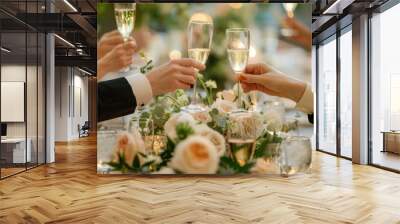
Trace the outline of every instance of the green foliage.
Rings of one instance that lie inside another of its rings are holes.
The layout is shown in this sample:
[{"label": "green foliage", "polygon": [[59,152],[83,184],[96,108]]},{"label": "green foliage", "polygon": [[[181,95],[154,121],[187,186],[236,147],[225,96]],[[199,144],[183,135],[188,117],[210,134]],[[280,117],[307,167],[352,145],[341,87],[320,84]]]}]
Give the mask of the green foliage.
[{"label": "green foliage", "polygon": [[184,122],[185,123],[181,123],[177,124],[176,128],[177,138],[177,142],[181,141],[185,139],[189,136],[195,133],[193,129],[188,123]]},{"label": "green foliage", "polygon": [[169,137],[167,141],[166,147],[161,153],[160,155],[162,162],[159,164],[157,169],[159,170],[162,167],[167,166],[167,165],[173,156],[173,155],[175,148],[175,144]]},{"label": "green foliage", "polygon": [[268,145],[271,144],[276,144],[281,143],[283,139],[276,134],[275,131],[272,135],[270,132],[266,131],[257,139],[257,141],[256,146],[253,158],[270,157],[275,156],[275,152],[268,149]]},{"label": "green foliage", "polygon": [[140,162],[139,154],[137,154],[131,164],[129,164],[126,162],[124,153],[120,153],[118,156],[118,158],[117,162],[112,161],[108,163],[109,167],[110,165],[114,171],[121,171],[124,173],[128,172],[143,173],[147,172],[148,170],[147,168],[148,164],[145,164],[141,165]]},{"label": "green foliage", "polygon": [[212,119],[212,121],[207,124],[209,127],[219,132],[220,134],[225,135],[227,131],[228,123],[228,118],[226,115],[220,114],[218,110],[214,108],[209,113]]},{"label": "green foliage", "polygon": [[147,61],[145,65],[140,68],[140,72],[143,74],[145,74],[152,70],[154,66],[153,63],[153,62],[154,61],[151,60]]},{"label": "green foliage", "polygon": [[235,160],[229,157],[225,156],[224,156],[220,158],[219,171],[220,174],[225,174],[223,175],[230,174],[250,173],[252,167],[253,167],[255,163],[253,161],[249,161],[245,164],[242,166]]}]

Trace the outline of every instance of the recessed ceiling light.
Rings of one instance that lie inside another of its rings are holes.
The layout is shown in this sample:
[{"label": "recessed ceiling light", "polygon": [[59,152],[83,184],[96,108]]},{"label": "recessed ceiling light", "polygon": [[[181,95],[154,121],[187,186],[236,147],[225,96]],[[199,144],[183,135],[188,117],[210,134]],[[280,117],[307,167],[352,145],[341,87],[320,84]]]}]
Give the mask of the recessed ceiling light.
[{"label": "recessed ceiling light", "polygon": [[6,48],[2,47],[0,48],[2,52],[3,51],[7,53],[10,53],[12,51]]},{"label": "recessed ceiling light", "polygon": [[64,3],[68,5],[74,12],[78,12],[78,11],[68,0],[64,0]]},{"label": "recessed ceiling light", "polygon": [[58,39],[62,41],[66,44],[73,48],[75,48],[75,45],[74,45],[70,42],[60,36],[56,34],[53,35],[58,38]]},{"label": "recessed ceiling light", "polygon": [[84,73],[90,76],[93,74],[85,70],[78,67],[77,66],[78,70],[79,70]]}]

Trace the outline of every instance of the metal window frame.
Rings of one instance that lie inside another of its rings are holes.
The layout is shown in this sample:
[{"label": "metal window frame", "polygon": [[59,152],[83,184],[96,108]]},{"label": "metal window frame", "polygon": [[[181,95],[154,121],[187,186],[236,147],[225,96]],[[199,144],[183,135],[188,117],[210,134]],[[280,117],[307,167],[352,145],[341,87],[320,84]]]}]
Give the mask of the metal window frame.
[{"label": "metal window frame", "polygon": [[[316,116],[315,122],[316,128],[316,151],[322,152],[331,155],[348,160],[352,161],[352,158],[342,155],[341,144],[341,124],[340,107],[341,99],[340,95],[341,73],[341,66],[340,61],[341,63],[340,50],[340,41],[341,36],[348,32],[352,32],[351,31],[352,22],[348,24],[343,27],[340,27],[339,22],[335,24],[336,28],[336,32],[329,36],[323,39],[318,41],[316,45],[316,58],[315,56],[316,64]],[[319,94],[318,94],[320,90],[319,86],[320,82],[319,77],[320,76],[319,71],[320,66],[319,63],[319,50],[321,43],[328,43],[331,41],[336,41],[336,62],[335,60],[336,66],[336,98],[336,152],[334,153],[325,150],[320,148],[319,139],[319,121],[318,117],[320,112],[318,108],[319,100]]]}]

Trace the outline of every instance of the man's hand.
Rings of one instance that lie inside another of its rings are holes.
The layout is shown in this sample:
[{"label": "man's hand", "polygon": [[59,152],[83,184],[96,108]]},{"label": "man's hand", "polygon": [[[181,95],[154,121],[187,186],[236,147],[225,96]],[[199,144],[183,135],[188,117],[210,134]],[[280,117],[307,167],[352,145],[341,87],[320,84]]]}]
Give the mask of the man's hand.
[{"label": "man's hand", "polygon": [[243,74],[240,75],[239,78],[242,87],[245,92],[247,92],[255,90],[263,92],[270,95],[288,98],[296,102],[300,100],[306,88],[307,84],[305,83],[288,77],[275,69],[264,64],[248,64]]},{"label": "man's hand", "polygon": [[181,59],[172,60],[168,63],[156,68],[149,72],[146,76],[150,83],[153,92],[153,96],[157,96],[163,94],[174,91],[177,89],[187,89],[191,87],[196,81],[196,76],[197,70],[201,70],[205,69],[205,66],[191,59],[185,58]]}]

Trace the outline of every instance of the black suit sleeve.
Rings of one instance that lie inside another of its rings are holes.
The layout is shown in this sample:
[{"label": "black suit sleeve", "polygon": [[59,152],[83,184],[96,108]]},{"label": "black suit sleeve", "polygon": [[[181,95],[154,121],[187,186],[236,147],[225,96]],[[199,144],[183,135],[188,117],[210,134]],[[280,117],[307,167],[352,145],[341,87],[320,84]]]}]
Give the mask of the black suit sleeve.
[{"label": "black suit sleeve", "polygon": [[312,124],[314,124],[314,114],[308,114],[308,121]]},{"label": "black suit sleeve", "polygon": [[98,122],[130,114],[134,112],[137,104],[132,88],[128,82],[125,78],[117,78],[117,79],[101,82],[98,83],[98,98],[97,102],[98,112]]}]

